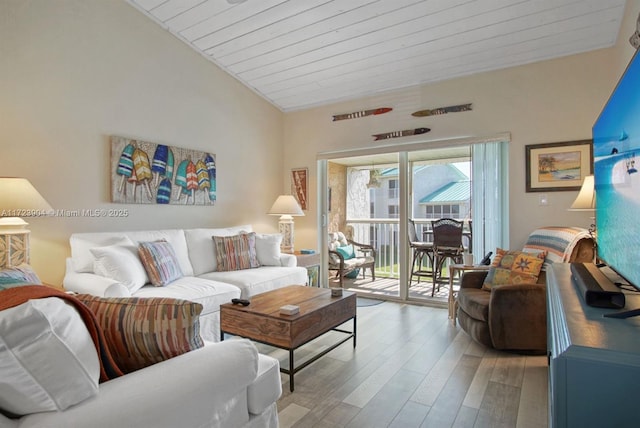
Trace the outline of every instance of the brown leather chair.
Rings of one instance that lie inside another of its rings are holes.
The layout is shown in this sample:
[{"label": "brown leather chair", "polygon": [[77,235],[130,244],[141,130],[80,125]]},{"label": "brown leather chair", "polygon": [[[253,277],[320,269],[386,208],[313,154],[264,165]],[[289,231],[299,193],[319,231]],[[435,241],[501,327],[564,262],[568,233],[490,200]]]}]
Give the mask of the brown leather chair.
[{"label": "brown leather chair", "polygon": [[[491,291],[483,290],[482,285],[488,271],[468,271],[463,274],[457,296],[457,318],[460,325],[474,340],[488,347],[503,350],[510,350],[534,353],[545,353],[547,348],[546,325],[546,274],[542,271],[536,284],[503,285],[499,287],[494,287]],[[595,250],[593,238],[582,236],[572,243],[573,249],[566,262],[589,262],[594,260]]]}]

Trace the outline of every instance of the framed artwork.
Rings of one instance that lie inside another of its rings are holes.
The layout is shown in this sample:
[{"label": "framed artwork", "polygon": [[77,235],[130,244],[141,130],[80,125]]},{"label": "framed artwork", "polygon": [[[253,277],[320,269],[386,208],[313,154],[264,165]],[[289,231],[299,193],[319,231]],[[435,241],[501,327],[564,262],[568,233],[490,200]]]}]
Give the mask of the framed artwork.
[{"label": "framed artwork", "polygon": [[552,143],[529,145],[525,146],[526,170],[526,192],[574,191],[580,189],[585,176],[592,174],[593,168],[593,152],[591,139],[576,141]]},{"label": "framed artwork", "polygon": [[111,201],[117,203],[150,204],[212,205],[216,202],[216,159],[215,154],[116,136],[111,136],[110,176],[111,186]]},{"label": "framed artwork", "polygon": [[295,168],[290,172],[292,173],[291,180],[291,192],[294,196],[298,202],[302,210],[308,210],[308,168]]}]

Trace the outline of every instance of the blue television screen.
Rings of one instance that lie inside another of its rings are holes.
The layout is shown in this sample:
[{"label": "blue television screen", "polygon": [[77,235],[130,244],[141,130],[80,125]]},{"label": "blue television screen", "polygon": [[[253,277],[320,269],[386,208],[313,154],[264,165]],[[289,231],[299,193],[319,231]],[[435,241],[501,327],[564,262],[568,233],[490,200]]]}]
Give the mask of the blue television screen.
[{"label": "blue television screen", "polygon": [[640,56],[635,54],[593,127],[594,175],[596,198],[597,256],[635,287],[640,287],[640,245],[638,245],[640,234],[640,160],[640,93]]}]

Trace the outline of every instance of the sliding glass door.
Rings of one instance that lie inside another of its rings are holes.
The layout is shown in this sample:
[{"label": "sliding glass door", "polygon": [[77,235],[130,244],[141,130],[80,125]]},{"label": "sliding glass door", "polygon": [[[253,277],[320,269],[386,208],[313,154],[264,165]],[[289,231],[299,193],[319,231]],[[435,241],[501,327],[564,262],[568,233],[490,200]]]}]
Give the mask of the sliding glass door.
[{"label": "sliding glass door", "polygon": [[[324,188],[319,189],[319,228],[324,236],[321,240],[323,252],[328,254],[328,242],[324,237],[330,232],[341,232],[354,241],[372,246],[376,251],[376,281],[366,272],[364,278],[360,272],[344,283],[360,293],[386,298],[439,300],[444,303],[448,295],[448,288],[440,286],[440,292],[433,293],[433,284],[429,278],[418,279],[410,276],[412,260],[408,237],[408,220],[414,220],[419,236],[428,241],[431,221],[443,217],[465,221],[465,247],[472,248],[477,262],[490,249],[507,243],[508,217],[506,191],[507,163],[507,142],[497,138],[492,141],[461,140],[457,142],[413,144],[395,147],[397,151],[387,148],[355,153],[351,156],[327,154],[320,155],[318,183]],[[331,286],[336,272],[325,272],[325,284]]]}]

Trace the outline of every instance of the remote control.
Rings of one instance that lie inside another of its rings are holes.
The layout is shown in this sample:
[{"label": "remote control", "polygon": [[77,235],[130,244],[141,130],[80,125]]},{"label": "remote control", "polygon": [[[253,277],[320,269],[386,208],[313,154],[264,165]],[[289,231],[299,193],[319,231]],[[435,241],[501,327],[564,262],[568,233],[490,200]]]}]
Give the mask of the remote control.
[{"label": "remote control", "polygon": [[250,301],[246,299],[233,298],[231,301],[233,304],[240,304],[244,306],[248,306],[250,303]]},{"label": "remote control", "polygon": [[481,265],[491,265],[491,255],[493,254],[492,251],[489,251],[480,262]]}]

